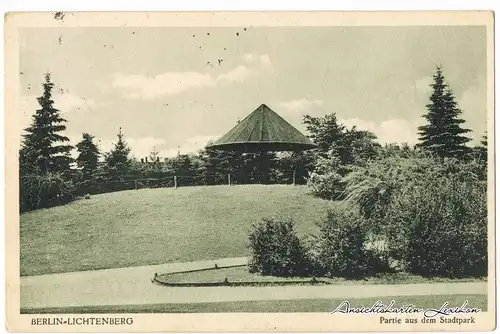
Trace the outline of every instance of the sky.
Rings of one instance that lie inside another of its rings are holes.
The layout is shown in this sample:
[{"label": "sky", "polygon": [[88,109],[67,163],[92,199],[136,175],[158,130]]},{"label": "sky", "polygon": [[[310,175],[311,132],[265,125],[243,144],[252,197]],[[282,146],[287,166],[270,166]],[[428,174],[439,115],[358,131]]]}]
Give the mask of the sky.
[{"label": "sky", "polygon": [[322,116],[334,112],[343,124],[374,132],[380,143],[417,143],[417,126],[424,124],[423,114],[431,91],[430,84],[437,65],[442,66],[445,79],[454,92],[474,144],[479,142],[486,129],[487,56],[486,51],[486,27],[477,26],[374,27],[247,27],[176,28],[172,27],[48,28],[24,28],[20,30],[20,129],[27,127],[38,105],[36,97],[41,95],[44,72],[50,72],[55,85],[54,106],[68,122],[66,132],[73,145],[80,141],[84,132],[94,135],[102,151],[109,151],[117,139],[116,135],[121,127],[133,156],[139,159],[147,156],[154,149],[163,157],[195,152],[224,134],[260,105],[264,103],[307,135],[302,121],[303,115]]}]

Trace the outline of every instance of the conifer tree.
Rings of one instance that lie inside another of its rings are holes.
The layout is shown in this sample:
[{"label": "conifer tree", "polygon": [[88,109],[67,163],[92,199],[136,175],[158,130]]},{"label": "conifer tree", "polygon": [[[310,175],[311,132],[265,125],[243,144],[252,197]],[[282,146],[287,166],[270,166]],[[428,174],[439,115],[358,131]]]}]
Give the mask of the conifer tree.
[{"label": "conifer tree", "polygon": [[154,146],[153,149],[150,153],[149,156],[149,161],[153,163],[158,163],[159,161],[159,152],[155,150],[157,149]]},{"label": "conifer tree", "polygon": [[25,130],[26,134],[24,134],[20,152],[20,162],[21,174],[28,172],[34,172],[44,174],[50,172],[63,172],[69,170],[69,165],[72,160],[69,154],[73,147],[64,143],[69,142],[69,138],[61,134],[66,128],[65,124],[66,120],[61,117],[59,113],[60,111],[53,106],[52,93],[54,85],[51,81],[51,76],[47,72],[43,85],[43,95],[37,98],[40,107],[33,116],[32,124]]},{"label": "conifer tree", "polygon": [[98,148],[93,141],[94,137],[87,133],[83,133],[83,139],[76,146],[79,154],[76,160],[78,167],[81,168],[82,174],[82,179],[87,180],[91,179],[94,173],[96,172],[100,153]]},{"label": "conifer tree", "polygon": [[484,147],[486,150],[488,145],[487,140],[487,133],[485,133],[482,137],[480,142],[483,148]]},{"label": "conifer tree", "polygon": [[130,152],[130,149],[125,141],[124,142],[121,126],[117,135],[118,141],[114,146],[112,150],[106,154],[105,159],[106,168],[108,173],[108,176],[112,178],[122,178],[126,175],[129,170],[130,160],[128,156]]},{"label": "conifer tree", "polygon": [[470,132],[471,130],[460,127],[465,121],[459,118],[461,111],[458,106],[453,92],[445,81],[442,71],[442,68],[438,66],[436,72],[433,77],[434,81],[431,85],[433,92],[430,98],[430,103],[426,105],[428,112],[422,116],[427,119],[427,124],[419,127],[419,138],[420,142],[416,146],[434,153],[442,157],[462,157],[471,150],[465,144],[471,140],[463,134]]}]

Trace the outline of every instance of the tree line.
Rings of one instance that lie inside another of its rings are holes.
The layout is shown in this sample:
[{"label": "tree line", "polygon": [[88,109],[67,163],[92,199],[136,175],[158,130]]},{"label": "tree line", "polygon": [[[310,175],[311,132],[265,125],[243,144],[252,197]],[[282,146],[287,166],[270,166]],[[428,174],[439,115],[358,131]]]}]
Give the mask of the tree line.
[{"label": "tree line", "polygon": [[[78,196],[141,187],[162,187],[173,186],[173,175],[179,177],[179,185],[206,185],[227,184],[230,178],[232,184],[245,184],[308,183],[315,195],[336,200],[343,193],[342,178],[349,174],[354,166],[361,165],[394,151],[424,151],[442,158],[452,157],[465,160],[477,157],[486,165],[486,135],[479,146],[471,148],[466,144],[471,140],[465,136],[470,130],[462,127],[464,122],[460,117],[461,111],[456,103],[454,93],[445,81],[442,71],[438,66],[431,86],[433,90],[425,115],[428,124],[419,128],[419,143],[413,147],[406,145],[380,145],[373,133],[353,127],[349,128],[339,122],[334,112],[321,117],[305,116],[303,121],[311,139],[318,145],[317,149],[301,152],[271,152],[249,153],[203,149],[194,154],[182,154],[161,160],[156,151],[151,152],[147,163],[130,157],[131,151],[120,128],[113,148],[108,152],[101,152],[90,133],[83,133],[81,141],[74,147],[69,144],[69,138],[64,135],[66,121],[55,107],[52,98],[53,85],[50,74],[46,74],[43,84],[43,94],[37,99],[40,106],[33,116],[31,125],[25,130],[19,155],[20,171],[20,202],[21,212],[68,202]],[[70,153],[75,147],[78,153],[77,159],[72,159]],[[142,180],[137,184],[133,180]]]}]

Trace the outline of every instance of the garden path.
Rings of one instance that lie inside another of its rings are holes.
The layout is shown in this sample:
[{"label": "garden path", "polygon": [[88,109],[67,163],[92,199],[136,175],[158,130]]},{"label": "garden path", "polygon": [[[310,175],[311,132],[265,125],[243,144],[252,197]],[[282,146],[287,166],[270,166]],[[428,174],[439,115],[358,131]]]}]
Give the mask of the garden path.
[{"label": "garden path", "polygon": [[487,282],[461,283],[401,284],[386,284],[368,285],[352,284],[320,286],[291,286],[257,287],[167,287],[150,282],[155,273],[164,273],[213,267],[216,262],[218,266],[239,265],[247,263],[247,257],[203,261],[111,269],[21,277],[21,308],[127,305],[138,305],[172,303],[190,303],[268,300],[361,298],[396,296],[458,294],[487,294]]}]

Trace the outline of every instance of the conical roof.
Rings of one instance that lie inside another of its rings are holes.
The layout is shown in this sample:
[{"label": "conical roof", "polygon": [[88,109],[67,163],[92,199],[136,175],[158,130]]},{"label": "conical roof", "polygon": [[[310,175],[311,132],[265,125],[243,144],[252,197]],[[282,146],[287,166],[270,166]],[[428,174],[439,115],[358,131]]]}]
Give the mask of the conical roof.
[{"label": "conical roof", "polygon": [[315,148],[316,146],[313,142],[276,113],[264,104],[259,107],[213,144],[207,146],[207,148],[248,152],[263,151],[300,151]]}]

